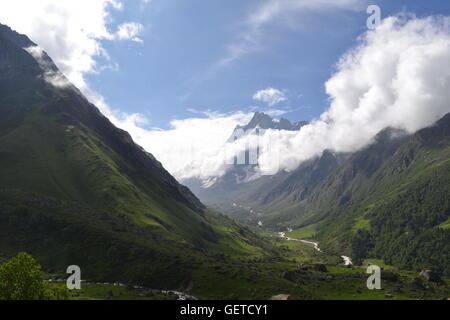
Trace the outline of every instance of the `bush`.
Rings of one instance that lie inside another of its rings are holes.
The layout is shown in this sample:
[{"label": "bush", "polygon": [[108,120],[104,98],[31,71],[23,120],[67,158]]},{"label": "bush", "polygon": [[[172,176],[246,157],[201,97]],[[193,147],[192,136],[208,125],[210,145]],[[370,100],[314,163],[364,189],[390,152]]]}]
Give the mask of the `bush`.
[{"label": "bush", "polygon": [[33,257],[26,253],[20,253],[15,257],[10,260],[10,261],[0,265],[0,300],[67,300],[69,295],[67,288],[53,288],[46,282],[42,278],[41,266],[37,263]]}]

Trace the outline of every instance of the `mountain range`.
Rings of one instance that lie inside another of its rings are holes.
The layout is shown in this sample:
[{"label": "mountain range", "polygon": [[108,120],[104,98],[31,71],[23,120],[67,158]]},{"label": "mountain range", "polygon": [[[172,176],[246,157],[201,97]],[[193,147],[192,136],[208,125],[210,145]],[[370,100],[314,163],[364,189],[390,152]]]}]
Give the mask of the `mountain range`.
[{"label": "mountain range", "polygon": [[[326,149],[320,156],[305,162],[291,172],[283,171],[271,176],[259,176],[254,174],[257,166],[235,166],[222,177],[215,179],[213,184],[206,187],[190,186],[203,202],[212,208],[226,213],[249,225],[262,226],[266,229],[277,231],[295,230],[296,234],[320,241],[321,247],[334,253],[343,252],[359,263],[365,258],[379,258],[405,269],[432,267],[449,274],[450,258],[450,147],[450,113],[432,126],[419,131],[412,135],[398,129],[386,128],[378,134],[370,145],[355,153],[336,153]],[[246,128],[254,128],[261,115],[257,113]],[[275,124],[265,114],[263,124]],[[252,179],[248,179],[249,171],[253,173]]]},{"label": "mountain range", "polygon": [[[259,147],[255,150],[246,150],[240,155],[236,155],[234,164],[228,164],[225,175],[218,177],[211,177],[206,179],[196,178],[190,178],[183,181],[193,192],[207,204],[213,205],[224,200],[230,203],[237,195],[233,192],[240,190],[240,186],[259,179],[260,175],[257,169],[258,167]],[[305,121],[300,121],[292,123],[287,119],[283,118],[279,119],[275,119],[264,113],[257,111],[247,125],[237,125],[229,137],[225,142],[231,143],[239,139],[244,139],[251,135],[256,136],[262,136],[265,130],[276,130],[297,131],[309,123]],[[254,157],[250,157],[250,152],[254,152]]]},{"label": "mountain range", "polygon": [[305,125],[309,123],[305,121],[300,121],[292,123],[287,119],[283,118],[275,119],[268,115],[262,112],[256,112],[251,119],[247,125],[238,125],[234,131],[240,130],[247,131],[252,130],[257,128],[264,129],[283,130],[294,131],[298,130]]}]

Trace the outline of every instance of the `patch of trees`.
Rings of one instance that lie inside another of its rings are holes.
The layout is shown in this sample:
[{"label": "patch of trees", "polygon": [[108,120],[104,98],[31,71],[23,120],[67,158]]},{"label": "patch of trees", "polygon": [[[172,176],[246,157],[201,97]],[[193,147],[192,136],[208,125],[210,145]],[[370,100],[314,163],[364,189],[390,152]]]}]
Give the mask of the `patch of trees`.
[{"label": "patch of trees", "polygon": [[41,271],[41,267],[28,253],[20,253],[15,257],[11,259],[11,260],[0,265],[0,300],[67,300],[69,297],[69,292],[67,288],[61,287],[51,286],[47,281],[43,280],[43,272]]}]

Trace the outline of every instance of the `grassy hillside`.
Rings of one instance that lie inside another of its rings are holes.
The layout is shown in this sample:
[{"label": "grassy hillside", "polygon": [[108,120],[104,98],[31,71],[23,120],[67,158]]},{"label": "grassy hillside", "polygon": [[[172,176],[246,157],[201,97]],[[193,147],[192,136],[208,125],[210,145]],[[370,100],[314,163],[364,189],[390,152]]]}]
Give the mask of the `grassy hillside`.
[{"label": "grassy hillside", "polygon": [[[117,128],[73,86],[58,87],[46,82],[43,67],[23,48],[34,45],[29,39],[14,32],[7,27],[0,25],[0,166],[0,257],[7,258],[22,250],[33,254],[47,270],[60,271],[72,264],[80,265],[86,279],[138,283],[157,288],[176,288],[202,268],[207,268],[211,261],[221,261],[228,257],[276,256],[277,252],[273,246],[249,230],[218,214],[208,211],[192,193],[173,178],[156,159],[133,142],[129,134]],[[58,72],[49,57],[45,55],[46,67]]]},{"label": "grassy hillside", "polygon": [[444,227],[450,215],[450,145],[449,137],[450,116],[446,115],[436,126],[422,130],[409,139],[382,167],[377,170],[363,188],[354,194],[351,201],[344,206],[335,210],[322,225],[321,236],[325,243],[333,247],[347,248],[357,261],[370,256],[383,258],[389,263],[405,268],[433,268],[446,274],[450,274],[450,231]]}]

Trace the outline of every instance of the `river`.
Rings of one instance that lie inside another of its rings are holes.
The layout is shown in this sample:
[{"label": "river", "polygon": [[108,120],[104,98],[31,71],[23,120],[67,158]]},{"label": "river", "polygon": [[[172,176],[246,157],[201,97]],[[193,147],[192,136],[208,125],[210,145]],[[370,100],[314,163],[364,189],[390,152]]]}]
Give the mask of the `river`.
[{"label": "river", "polygon": [[[295,241],[303,243],[315,249],[319,252],[322,252],[317,242],[307,241],[309,240],[298,239],[294,239],[287,236],[285,232],[278,232],[279,237],[280,237],[288,241]],[[350,257],[343,255],[341,257],[344,261],[345,266],[352,265],[352,261]]]}]

